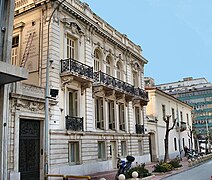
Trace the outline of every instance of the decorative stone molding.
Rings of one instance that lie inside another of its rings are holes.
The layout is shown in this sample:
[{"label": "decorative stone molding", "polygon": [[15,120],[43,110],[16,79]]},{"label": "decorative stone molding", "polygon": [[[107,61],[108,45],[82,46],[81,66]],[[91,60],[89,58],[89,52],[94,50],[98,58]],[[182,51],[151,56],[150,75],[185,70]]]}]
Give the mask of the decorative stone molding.
[{"label": "decorative stone molding", "polygon": [[74,76],[69,75],[71,76],[65,76],[61,78],[61,81],[62,85],[61,90],[65,91],[63,90],[65,90],[65,85],[71,84],[72,83],[74,78],[72,77]]},{"label": "decorative stone molding", "polygon": [[86,83],[82,83],[81,86],[81,95],[83,95],[85,91],[86,88],[90,88],[92,85],[92,83],[90,82]]},{"label": "decorative stone molding", "polygon": [[14,106],[16,110],[22,110],[36,112],[44,112],[44,103],[40,102],[32,101],[30,100],[18,99],[14,102]]}]

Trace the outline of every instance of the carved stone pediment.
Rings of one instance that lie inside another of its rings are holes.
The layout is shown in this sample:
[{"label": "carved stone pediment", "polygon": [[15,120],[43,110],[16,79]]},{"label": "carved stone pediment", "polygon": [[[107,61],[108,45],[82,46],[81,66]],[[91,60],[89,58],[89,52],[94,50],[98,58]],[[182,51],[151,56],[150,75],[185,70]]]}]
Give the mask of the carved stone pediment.
[{"label": "carved stone pediment", "polygon": [[18,110],[24,110],[34,112],[36,112],[41,111],[39,112],[44,112],[44,103],[41,102],[31,101],[23,99],[16,99],[18,100],[14,103],[14,107]]},{"label": "carved stone pediment", "polygon": [[67,18],[63,18],[62,22],[64,23],[66,28],[70,29],[70,31],[74,34],[80,35],[81,36],[85,34],[84,32],[85,32],[84,30],[78,21],[73,19]]}]

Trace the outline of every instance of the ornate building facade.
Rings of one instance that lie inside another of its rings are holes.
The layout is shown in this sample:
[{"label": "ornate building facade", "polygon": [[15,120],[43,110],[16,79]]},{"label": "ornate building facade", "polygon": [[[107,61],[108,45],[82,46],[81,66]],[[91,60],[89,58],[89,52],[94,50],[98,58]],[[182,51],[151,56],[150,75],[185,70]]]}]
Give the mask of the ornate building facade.
[{"label": "ornate building facade", "polygon": [[[45,172],[51,173],[83,175],[101,171],[116,169],[116,158],[118,154],[123,158],[127,155],[133,155],[138,163],[150,161],[148,136],[144,131],[146,124],[145,117],[145,107],[148,101],[148,95],[144,88],[144,65],[148,62],[141,54],[141,48],[111,26],[91,11],[88,5],[77,0],[55,1],[46,1],[42,0],[28,1],[16,0],[13,37],[12,56],[11,60],[13,64],[28,68],[30,78],[22,83],[15,83],[10,94],[10,118],[8,144],[8,171],[11,177],[19,178],[23,180],[32,177],[39,179],[43,178]],[[49,92],[44,92],[48,88]],[[44,105],[48,102],[48,106]]]}]

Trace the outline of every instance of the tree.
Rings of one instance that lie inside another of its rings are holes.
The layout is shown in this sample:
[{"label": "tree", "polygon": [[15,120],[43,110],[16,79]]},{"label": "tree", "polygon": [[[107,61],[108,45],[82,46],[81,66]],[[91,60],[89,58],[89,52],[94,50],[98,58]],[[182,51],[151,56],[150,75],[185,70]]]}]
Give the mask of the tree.
[{"label": "tree", "polygon": [[176,123],[176,119],[175,118],[171,127],[169,127],[170,125],[170,119],[171,115],[164,117],[163,119],[166,124],[165,138],[164,142],[165,150],[164,162],[167,162],[167,160],[169,157],[168,152],[169,138],[169,133],[174,127]]}]

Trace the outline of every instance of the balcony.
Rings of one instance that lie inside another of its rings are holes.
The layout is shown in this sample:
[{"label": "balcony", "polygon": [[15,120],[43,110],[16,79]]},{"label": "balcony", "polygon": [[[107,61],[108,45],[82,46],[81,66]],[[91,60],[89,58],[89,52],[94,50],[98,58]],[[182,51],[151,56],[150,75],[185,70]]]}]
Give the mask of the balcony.
[{"label": "balcony", "polygon": [[136,124],[135,126],[136,130],[136,133],[139,134],[144,134],[144,125]]},{"label": "balcony", "polygon": [[99,86],[103,86],[103,88],[106,92],[115,91],[115,94],[118,95],[122,94],[123,95],[127,98],[131,100],[133,99],[137,99],[141,100],[146,103],[148,102],[148,93],[145,91],[139,88],[136,88],[132,85],[114,77],[100,71],[98,72],[94,72],[94,83],[93,85],[94,87]]},{"label": "balcony", "polygon": [[83,117],[78,117],[68,116],[68,115],[64,118],[66,118],[66,128],[67,130],[76,131],[83,131]]},{"label": "balcony", "polygon": [[61,76],[68,75],[73,75],[74,79],[78,80],[76,81],[84,82],[89,81],[93,81],[93,67],[91,67],[87,65],[75,60],[71,58],[63,60],[61,60]]},{"label": "balcony", "polygon": [[[186,122],[181,122],[180,125],[180,130],[181,132],[186,130],[187,128]],[[179,123],[177,123],[177,128],[179,131]]]}]

